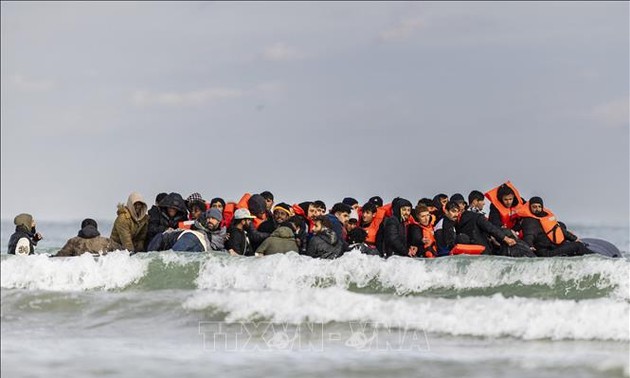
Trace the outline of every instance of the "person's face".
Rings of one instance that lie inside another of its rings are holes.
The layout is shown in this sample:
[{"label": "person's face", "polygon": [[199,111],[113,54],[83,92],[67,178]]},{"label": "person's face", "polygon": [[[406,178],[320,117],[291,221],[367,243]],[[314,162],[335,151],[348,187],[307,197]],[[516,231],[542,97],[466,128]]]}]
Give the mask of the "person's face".
[{"label": "person's face", "polygon": [[318,210],[318,215],[325,215],[326,213],[326,209],[322,207],[320,207],[316,210]]},{"label": "person's face", "polygon": [[315,217],[319,215],[319,210],[313,205],[309,205],[308,210],[307,216],[309,219],[313,219]]},{"label": "person's face", "polygon": [[530,204],[530,209],[533,214],[538,215],[543,212],[543,207],[541,204],[537,203],[532,203],[534,204]]},{"label": "person's face", "polygon": [[472,205],[475,208],[479,210],[483,210],[483,209],[485,205],[485,200],[483,199],[481,200],[473,200]]},{"label": "person's face", "polygon": [[349,232],[350,232],[358,226],[356,222],[349,222],[345,224],[346,231]]},{"label": "person's face", "polygon": [[514,199],[514,195],[512,194],[508,194],[504,196],[503,196],[501,200],[502,204],[507,208],[510,208]]},{"label": "person's face", "polygon": [[400,209],[402,219],[407,220],[411,214],[411,207],[409,206],[405,206]]},{"label": "person's face", "polygon": [[244,223],[245,227],[249,227],[251,225],[252,221],[251,219],[247,218]]},{"label": "person's face", "polygon": [[430,216],[430,212],[428,211],[424,211],[419,214],[419,218],[420,224],[424,226],[428,226],[430,222],[431,217]]},{"label": "person's face", "polygon": [[339,213],[335,213],[335,215],[338,219],[343,225],[347,224],[349,220],[349,214],[345,212],[337,212]]},{"label": "person's face", "polygon": [[133,204],[135,212],[138,215],[140,215],[143,209],[143,204],[139,202],[137,202]]},{"label": "person's face", "polygon": [[275,222],[279,224],[285,222],[289,217],[289,216],[285,211],[279,210],[275,210],[273,213],[273,215]]},{"label": "person's face", "polygon": [[200,217],[203,212],[199,207],[195,206],[194,206],[191,211],[191,217],[195,220],[196,220]]},{"label": "person's face", "polygon": [[436,207],[431,205],[432,206],[427,206],[430,213],[434,213],[438,210],[437,209]]},{"label": "person's face", "polygon": [[458,205],[460,209],[460,212],[464,211],[466,207],[466,203],[464,202],[458,202]]},{"label": "person's face", "polygon": [[316,234],[320,232],[321,232],[322,228],[322,223],[318,221],[315,221],[313,225],[312,232]]},{"label": "person's face", "polygon": [[216,202],[211,205],[212,208],[216,208],[222,212],[223,212],[224,209],[222,203],[220,202]]},{"label": "person's face", "polygon": [[370,223],[373,221],[374,217],[375,214],[371,211],[364,211],[362,214],[362,219],[363,223]]},{"label": "person's face", "polygon": [[207,218],[207,227],[211,230],[213,231],[218,229],[221,222],[219,220],[212,217],[208,217],[210,218]]},{"label": "person's face", "polygon": [[173,217],[177,214],[177,210],[174,208],[168,208],[167,211],[168,216],[172,218]]},{"label": "person's face", "polygon": [[265,199],[266,204],[266,208],[267,210],[271,210],[273,206],[274,202],[273,200],[269,199]]},{"label": "person's face", "polygon": [[440,201],[440,202],[442,206],[446,205],[446,204],[448,201],[448,197],[443,197],[445,198],[441,198]]},{"label": "person's face", "polygon": [[445,215],[448,216],[446,217],[452,221],[457,221],[457,219],[460,213],[460,209],[457,207],[446,211]]}]

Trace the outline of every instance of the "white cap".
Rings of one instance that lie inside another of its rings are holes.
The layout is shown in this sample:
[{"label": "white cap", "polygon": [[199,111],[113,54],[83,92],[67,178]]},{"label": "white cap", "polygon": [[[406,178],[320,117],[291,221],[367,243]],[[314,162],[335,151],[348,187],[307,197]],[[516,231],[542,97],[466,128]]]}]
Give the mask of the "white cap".
[{"label": "white cap", "polygon": [[239,208],[241,209],[237,209],[234,213],[234,218],[235,220],[248,219],[253,219],[256,217],[251,215],[248,209],[244,208]]}]

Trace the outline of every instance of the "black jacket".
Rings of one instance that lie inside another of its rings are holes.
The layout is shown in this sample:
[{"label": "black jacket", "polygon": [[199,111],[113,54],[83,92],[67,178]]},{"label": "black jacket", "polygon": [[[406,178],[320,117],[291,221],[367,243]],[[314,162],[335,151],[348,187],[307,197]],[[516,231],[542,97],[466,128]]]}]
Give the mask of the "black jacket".
[{"label": "black jacket", "polygon": [[427,252],[429,252],[435,255],[437,250],[437,247],[434,242],[432,245],[425,246],[423,241],[423,237],[422,226],[415,224],[410,224],[407,229],[407,234],[408,246],[414,246],[418,248],[418,253],[417,251],[416,257],[425,257]]},{"label": "black jacket", "polygon": [[237,253],[244,256],[254,256],[254,251],[250,243],[247,232],[244,230],[242,230],[233,225],[229,228],[227,232],[229,236],[225,243],[225,249],[228,250],[232,249]]},{"label": "black jacket", "polygon": [[484,254],[490,254],[493,250],[493,246],[489,239],[490,236],[494,237],[500,243],[505,236],[511,236],[511,232],[505,229],[501,229],[493,224],[482,214],[467,210],[461,216],[456,226],[456,230],[458,234],[465,234],[469,239],[470,244],[483,245],[486,249]]},{"label": "black jacket", "polygon": [[[179,222],[186,221],[188,218],[188,214],[185,202],[180,194],[173,192],[164,197],[157,206],[152,206],[148,213],[149,218],[148,225],[147,238],[146,240],[150,242],[154,237],[156,235],[165,231],[169,228],[177,229]],[[168,207],[176,208],[178,212],[173,218],[169,218],[167,211]]]},{"label": "black jacket", "polygon": [[317,258],[333,259],[341,256],[344,252],[344,248],[343,244],[334,231],[330,229],[325,229],[315,235],[309,240],[306,254],[312,257]]},{"label": "black jacket", "polygon": [[448,255],[453,248],[457,242],[457,236],[456,232],[455,223],[445,216],[439,221],[437,223],[434,228],[434,235],[435,235],[438,252],[438,256],[444,256]]},{"label": "black jacket", "polygon": [[411,207],[411,203],[407,200],[399,198],[394,203],[392,207],[392,216],[385,219],[379,228],[377,235],[377,249],[382,252],[384,257],[389,257],[393,255],[408,256],[407,237],[405,221],[401,217],[400,208],[407,206]]},{"label": "black jacket", "polygon": [[16,226],[15,233],[11,235],[8,245],[8,254],[16,255],[16,249],[18,242],[21,238],[26,238],[29,242],[29,249],[28,254],[34,254],[34,246],[37,245],[37,241],[34,239],[35,231],[33,230],[28,230],[22,226]]}]

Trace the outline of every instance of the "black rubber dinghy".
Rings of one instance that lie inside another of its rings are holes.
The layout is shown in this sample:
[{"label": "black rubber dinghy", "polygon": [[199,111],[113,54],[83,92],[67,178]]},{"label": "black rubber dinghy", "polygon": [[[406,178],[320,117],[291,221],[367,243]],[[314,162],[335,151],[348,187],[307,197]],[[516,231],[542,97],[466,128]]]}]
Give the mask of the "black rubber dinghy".
[{"label": "black rubber dinghy", "polygon": [[605,240],[593,238],[582,238],[581,240],[586,246],[590,250],[594,252],[604,256],[616,258],[621,257],[621,252],[616,246],[609,242]]}]

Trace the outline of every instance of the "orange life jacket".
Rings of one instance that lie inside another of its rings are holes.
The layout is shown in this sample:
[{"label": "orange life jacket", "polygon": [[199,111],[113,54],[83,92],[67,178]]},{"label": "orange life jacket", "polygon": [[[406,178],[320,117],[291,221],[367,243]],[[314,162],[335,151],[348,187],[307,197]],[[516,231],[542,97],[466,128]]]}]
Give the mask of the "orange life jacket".
[{"label": "orange life jacket", "polygon": [[244,208],[248,209],[248,202],[252,195],[249,193],[245,193],[241,198],[236,205],[236,209]]},{"label": "orange life jacket", "polygon": [[373,246],[376,244],[376,236],[379,228],[382,222],[387,215],[388,212],[391,213],[391,204],[387,204],[378,208],[374,217],[370,225],[364,228],[363,229],[367,232],[367,236],[365,242],[367,244]]},{"label": "orange life jacket", "polygon": [[451,249],[451,254],[455,255],[464,254],[478,255],[482,254],[485,250],[485,247],[480,245],[468,244],[456,244],[452,250]]},{"label": "orange life jacket", "polygon": [[542,217],[534,215],[531,211],[529,205],[529,201],[519,208],[519,216],[525,219],[525,217],[538,219],[547,238],[553,243],[557,245],[561,244],[565,239],[564,234],[555,216],[551,211],[544,207],[543,210],[547,215]]},{"label": "orange life jacket", "polygon": [[424,257],[433,258],[437,254],[437,250],[436,239],[435,239],[433,226],[430,222],[430,224],[426,226],[419,225],[422,231],[423,239],[427,239],[430,241],[424,243],[425,255]]},{"label": "orange life jacket", "polygon": [[225,206],[223,212],[223,222],[226,227],[229,227],[231,224],[232,218],[233,220],[234,213],[237,207],[237,204],[233,202],[227,202]]},{"label": "orange life jacket", "polygon": [[505,183],[513,192],[518,204],[514,207],[509,208],[505,207],[498,197],[498,190],[501,185],[500,185],[485,193],[485,197],[496,207],[499,212],[501,220],[503,224],[506,228],[510,229],[514,227],[518,219],[518,215],[517,213],[519,209],[523,204],[523,201],[518,190],[514,186],[509,180]]}]

